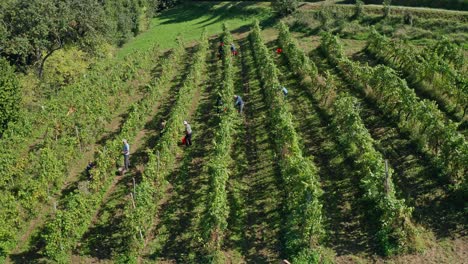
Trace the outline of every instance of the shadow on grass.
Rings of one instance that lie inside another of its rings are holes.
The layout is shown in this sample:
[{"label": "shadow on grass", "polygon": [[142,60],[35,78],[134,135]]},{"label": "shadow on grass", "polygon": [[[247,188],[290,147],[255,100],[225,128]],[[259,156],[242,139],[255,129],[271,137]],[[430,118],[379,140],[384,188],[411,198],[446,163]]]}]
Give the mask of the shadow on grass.
[{"label": "shadow on grass", "polygon": [[209,9],[207,3],[192,3],[188,4],[183,4],[162,13],[162,14],[158,17],[165,21],[162,24],[182,23],[198,19],[198,18],[207,16],[207,18],[197,23],[201,28],[227,20],[234,19],[252,19],[252,17],[263,17],[268,14],[268,11],[264,8],[256,6],[257,2],[213,2]]}]

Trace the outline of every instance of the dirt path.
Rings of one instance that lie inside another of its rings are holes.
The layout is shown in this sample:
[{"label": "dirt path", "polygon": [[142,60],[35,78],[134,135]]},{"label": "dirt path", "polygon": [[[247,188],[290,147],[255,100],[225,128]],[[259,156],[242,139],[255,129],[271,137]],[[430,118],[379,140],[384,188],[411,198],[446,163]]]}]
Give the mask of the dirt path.
[{"label": "dirt path", "polygon": [[194,95],[192,109],[189,114],[193,131],[193,145],[189,148],[183,148],[184,153],[180,156],[178,161],[179,165],[169,177],[171,186],[157,216],[156,227],[152,235],[154,239],[147,244],[142,261],[165,263],[179,262],[184,263],[190,263],[200,256],[196,254],[202,250],[198,234],[200,233],[200,216],[204,208],[204,199],[207,188],[207,178],[202,165],[206,163],[207,153],[210,148],[215,126],[214,103],[217,97],[213,92],[220,79],[216,75],[218,65],[214,51],[210,53],[205,76],[206,80]]},{"label": "dirt path", "polygon": [[356,198],[361,196],[359,188],[359,178],[353,172],[350,161],[345,159],[345,155],[336,143],[336,134],[329,125],[331,121],[319,106],[318,102],[314,100],[313,93],[310,87],[300,82],[301,78],[289,70],[286,61],[282,58],[277,57],[277,66],[281,73],[280,81],[288,90],[287,102],[293,117],[296,130],[303,141],[303,151],[306,156],[312,156],[319,170],[320,179],[324,193],[322,197],[327,235],[324,245],[333,249],[338,255],[353,254],[360,252],[370,252],[370,242],[368,231],[365,226],[365,209]]},{"label": "dirt path", "polygon": [[241,70],[236,76],[236,91],[243,96],[245,103],[245,114],[244,128],[239,128],[236,137],[233,158],[236,164],[236,169],[230,179],[229,183],[231,207],[231,216],[229,220],[229,233],[228,247],[230,243],[242,256],[244,262],[251,263],[271,263],[279,260],[280,248],[280,226],[281,222],[280,213],[283,196],[280,186],[278,168],[275,164],[273,147],[268,130],[266,117],[268,110],[264,103],[248,40],[244,39],[240,44],[240,56],[236,58],[236,66]]},{"label": "dirt path", "polygon": [[[122,243],[123,238],[119,236],[119,228],[122,217],[122,211],[124,206],[129,198],[129,194],[133,187],[133,179],[138,182],[144,168],[143,164],[147,162],[146,149],[154,147],[158,138],[161,121],[167,117],[176,99],[176,94],[183,83],[190,67],[190,63],[180,64],[179,74],[173,79],[169,85],[163,88],[162,97],[159,101],[155,103],[151,114],[147,116],[145,128],[138,133],[133,142],[129,142],[133,151],[131,154],[131,169],[123,178],[112,186],[108,196],[103,201],[100,208],[97,212],[92,224],[82,240],[76,253],[80,252],[80,255],[89,256],[101,260],[110,259],[114,251],[118,250]],[[187,53],[184,61],[188,61],[191,53]]]}]

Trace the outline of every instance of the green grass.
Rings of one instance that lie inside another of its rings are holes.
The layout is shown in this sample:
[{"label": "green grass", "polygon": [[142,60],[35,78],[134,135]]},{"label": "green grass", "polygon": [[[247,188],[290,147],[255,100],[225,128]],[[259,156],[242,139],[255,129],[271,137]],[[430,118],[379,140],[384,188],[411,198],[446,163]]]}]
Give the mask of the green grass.
[{"label": "green grass", "polygon": [[143,51],[157,44],[163,49],[167,49],[174,46],[176,37],[180,34],[185,42],[189,42],[199,39],[203,29],[205,27],[209,36],[220,33],[222,29],[222,23],[226,23],[230,29],[235,30],[241,27],[251,25],[254,19],[264,20],[272,15],[268,4],[260,4],[253,2],[206,2],[204,3],[193,3],[180,5],[164,12],[152,20],[150,28],[128,43],[117,53],[117,57],[120,58],[136,50]]}]

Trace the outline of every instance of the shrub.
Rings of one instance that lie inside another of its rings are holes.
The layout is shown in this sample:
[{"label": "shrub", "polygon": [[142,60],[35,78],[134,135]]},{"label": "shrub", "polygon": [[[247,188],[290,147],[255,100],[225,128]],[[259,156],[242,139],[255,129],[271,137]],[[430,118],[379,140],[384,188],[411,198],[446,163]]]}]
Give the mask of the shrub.
[{"label": "shrub", "polygon": [[9,122],[14,121],[17,117],[19,109],[20,96],[19,89],[19,83],[17,79],[13,69],[6,60],[0,58],[0,136],[7,127]]},{"label": "shrub", "polygon": [[272,6],[275,11],[281,16],[285,16],[291,14],[296,10],[298,5],[298,1],[296,0],[277,0],[272,2]]}]

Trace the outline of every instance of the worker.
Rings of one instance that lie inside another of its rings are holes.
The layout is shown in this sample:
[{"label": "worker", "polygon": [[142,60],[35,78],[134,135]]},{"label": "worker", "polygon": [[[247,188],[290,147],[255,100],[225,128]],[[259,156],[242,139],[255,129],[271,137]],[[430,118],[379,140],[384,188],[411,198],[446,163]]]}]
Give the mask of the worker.
[{"label": "worker", "polygon": [[185,139],[185,143],[187,147],[192,145],[192,140],[191,142],[192,134],[192,130],[190,125],[187,121],[183,121],[183,123],[185,127],[185,132],[186,134]]},{"label": "worker", "polygon": [[235,46],[234,43],[231,43],[230,49],[231,51],[231,53],[233,56],[237,55],[237,51]]},{"label": "worker", "polygon": [[129,159],[130,149],[129,145],[126,139],[124,139],[122,140],[123,144],[122,153],[124,157],[124,170],[127,171],[129,169],[130,163]]},{"label": "worker", "polygon": [[218,57],[220,59],[222,59],[224,55],[224,43],[222,42],[221,41],[218,49],[218,54],[219,52]]},{"label": "worker", "polygon": [[238,111],[241,115],[242,114],[244,106],[244,102],[240,96],[238,95],[234,95],[235,101],[236,99],[235,106],[236,106],[238,107]]},{"label": "worker", "polygon": [[89,179],[93,179],[92,178],[91,170],[97,165],[94,162],[90,161],[89,161],[87,166],[86,167],[85,172],[86,170],[86,174]]},{"label": "worker", "polygon": [[165,120],[163,120],[160,125],[160,137],[162,137],[165,131],[165,129],[167,121]]},{"label": "worker", "polygon": [[283,94],[285,98],[288,94],[288,91],[283,85],[281,90],[283,93]]}]

